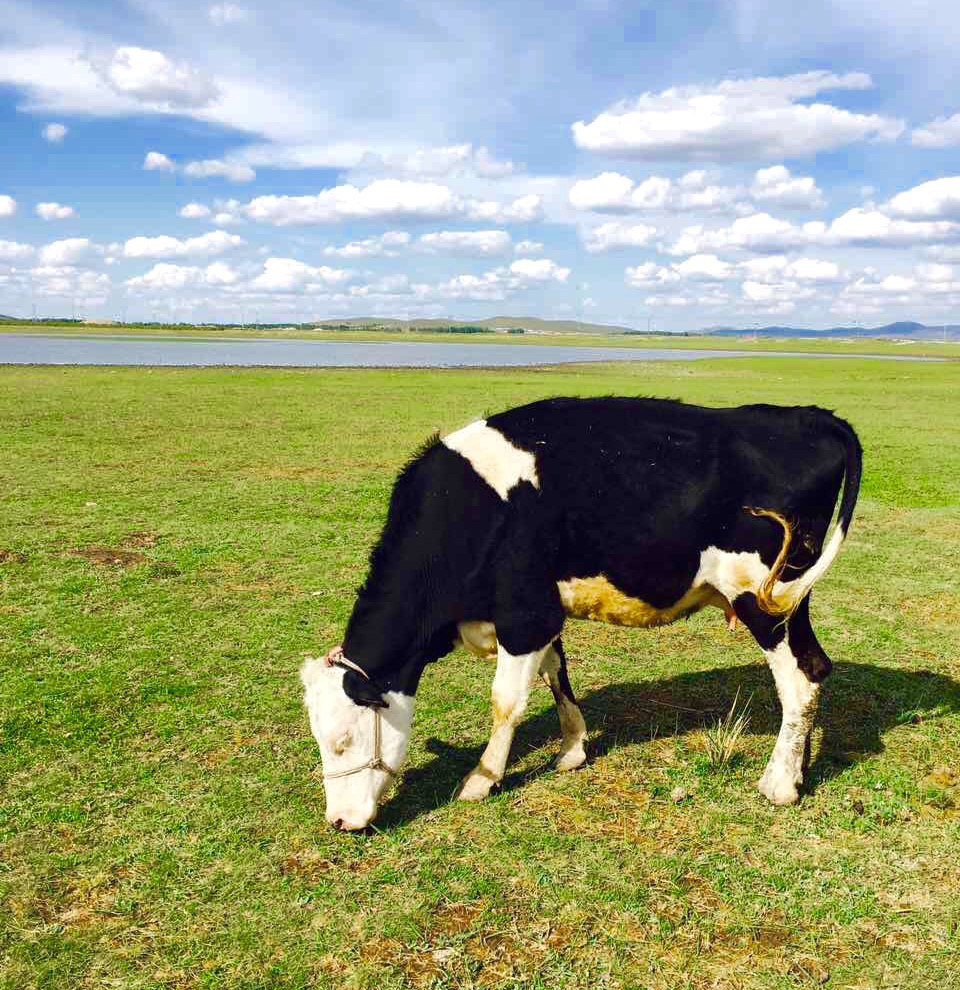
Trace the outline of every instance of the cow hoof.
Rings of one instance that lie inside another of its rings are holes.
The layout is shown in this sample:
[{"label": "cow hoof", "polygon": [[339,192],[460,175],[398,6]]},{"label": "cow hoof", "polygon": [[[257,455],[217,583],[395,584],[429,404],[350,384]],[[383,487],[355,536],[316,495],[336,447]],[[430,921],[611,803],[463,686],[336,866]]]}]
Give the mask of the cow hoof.
[{"label": "cow hoof", "polygon": [[581,744],[569,750],[559,754],[554,768],[559,771],[569,771],[577,769],[583,766],[587,759],[586,752]]},{"label": "cow hoof", "polygon": [[799,800],[799,794],[796,783],[786,775],[773,773],[768,770],[761,778],[758,785],[758,791],[775,806],[784,806],[796,804]]},{"label": "cow hoof", "polygon": [[489,776],[472,772],[462,782],[456,794],[456,798],[463,801],[478,802],[488,797],[491,790],[496,782]]}]

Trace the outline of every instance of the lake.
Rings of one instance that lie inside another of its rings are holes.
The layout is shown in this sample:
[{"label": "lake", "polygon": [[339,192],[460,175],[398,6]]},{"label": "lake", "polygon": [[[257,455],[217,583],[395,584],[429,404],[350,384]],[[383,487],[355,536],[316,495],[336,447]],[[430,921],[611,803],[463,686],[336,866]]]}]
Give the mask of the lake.
[{"label": "lake", "polygon": [[[216,366],[267,367],[512,367],[600,361],[688,361],[707,358],[758,356],[758,352],[691,349],[508,344],[502,343],[319,341],[297,339],[187,338],[156,338],[115,335],[71,336],[67,335],[0,334],[0,364],[211,367]],[[827,357],[842,355],[783,352],[762,352],[767,356]],[[856,355],[889,360],[941,360],[892,355]]]}]

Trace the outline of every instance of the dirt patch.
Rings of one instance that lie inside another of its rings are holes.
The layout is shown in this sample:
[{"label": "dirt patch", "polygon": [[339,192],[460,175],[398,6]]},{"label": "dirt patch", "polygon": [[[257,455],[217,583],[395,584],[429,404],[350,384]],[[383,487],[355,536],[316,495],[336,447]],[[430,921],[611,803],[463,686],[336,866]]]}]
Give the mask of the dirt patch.
[{"label": "dirt patch", "polygon": [[144,554],[130,550],[92,545],[91,546],[75,548],[68,552],[74,556],[79,556],[99,566],[109,566],[125,568],[129,568],[149,562]]},{"label": "dirt patch", "polygon": [[28,559],[27,555],[21,552],[10,550],[11,549],[0,548],[0,564],[5,564],[9,563],[18,564],[25,564]]},{"label": "dirt patch", "polygon": [[898,608],[906,616],[922,624],[955,625],[960,617],[960,593],[944,593],[928,596],[906,598],[900,602]]},{"label": "dirt patch", "polygon": [[431,924],[431,932],[439,934],[448,935],[459,935],[470,929],[483,910],[483,904],[452,903],[444,905],[437,909]]},{"label": "dirt patch", "polygon": [[160,539],[160,535],[147,531],[134,531],[127,536],[123,541],[123,545],[128,548],[151,548],[155,547]]}]

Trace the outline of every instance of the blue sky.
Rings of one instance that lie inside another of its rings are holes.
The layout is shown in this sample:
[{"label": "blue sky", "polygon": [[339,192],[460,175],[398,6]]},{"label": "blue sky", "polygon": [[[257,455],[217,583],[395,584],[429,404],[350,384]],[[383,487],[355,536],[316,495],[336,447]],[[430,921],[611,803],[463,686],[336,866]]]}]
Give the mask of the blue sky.
[{"label": "blue sky", "polygon": [[872,325],[900,318],[960,322],[960,101],[955,53],[960,42],[960,8],[946,0],[908,4],[846,0],[617,3],[392,3],[188,2],[0,2],[0,313],[189,320],[299,320],[362,315],[476,317],[517,314],[686,330],[715,325]]}]

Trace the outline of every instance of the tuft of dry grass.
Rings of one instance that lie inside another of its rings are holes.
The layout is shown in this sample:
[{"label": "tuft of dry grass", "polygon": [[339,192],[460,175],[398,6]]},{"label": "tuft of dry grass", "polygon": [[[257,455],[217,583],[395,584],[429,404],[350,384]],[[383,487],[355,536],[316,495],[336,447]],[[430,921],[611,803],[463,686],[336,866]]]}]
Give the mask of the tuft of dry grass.
[{"label": "tuft of dry grass", "polygon": [[748,698],[741,711],[737,712],[740,692],[738,688],[730,708],[726,715],[718,719],[715,724],[704,731],[704,747],[711,769],[722,770],[730,766],[739,748],[741,739],[750,723],[749,709],[753,697]]}]

